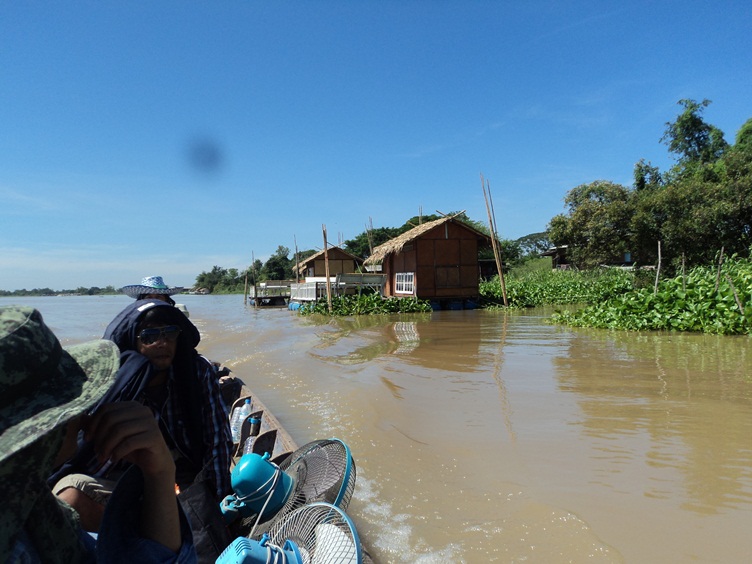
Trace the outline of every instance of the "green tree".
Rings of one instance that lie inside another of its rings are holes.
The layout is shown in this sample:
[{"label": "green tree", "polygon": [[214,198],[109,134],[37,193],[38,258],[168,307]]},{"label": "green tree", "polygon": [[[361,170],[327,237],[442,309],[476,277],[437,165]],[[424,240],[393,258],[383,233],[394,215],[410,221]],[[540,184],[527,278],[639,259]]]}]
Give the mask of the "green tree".
[{"label": "green tree", "polygon": [[548,230],[551,241],[556,245],[569,245],[570,260],[582,268],[589,268],[605,262],[616,261],[627,252],[631,252],[631,237],[630,220],[634,211],[630,190],[624,186],[603,180],[575,187],[565,196],[565,203],[568,208],[568,215],[559,215],[552,218]]},{"label": "green tree", "polygon": [[711,102],[706,99],[699,103],[691,99],[682,99],[677,103],[685,109],[674,122],[667,122],[665,132],[660,141],[667,145],[670,152],[678,155],[680,165],[694,169],[698,165],[713,163],[720,158],[728,147],[721,130],[703,120],[701,115],[703,111]]},{"label": "green tree", "polygon": [[663,185],[663,179],[658,167],[654,167],[650,162],[646,163],[644,159],[640,159],[635,165],[634,170],[634,183],[635,189],[639,191],[649,189],[656,189]]},{"label": "green tree", "polygon": [[741,126],[736,135],[734,148],[738,150],[745,148],[752,147],[752,117]]},{"label": "green tree", "polygon": [[221,267],[215,265],[210,272],[203,272],[198,275],[196,279],[196,288],[205,288],[212,292],[223,280],[227,274],[227,270]]},{"label": "green tree", "polygon": [[292,262],[288,257],[290,253],[289,248],[280,245],[272,256],[264,264],[261,271],[261,280],[283,280],[292,278]]},{"label": "green tree", "polygon": [[378,227],[369,231],[365,231],[359,234],[353,239],[345,241],[343,247],[346,251],[361,258],[367,258],[371,253],[371,246],[376,247],[397,236],[403,232],[398,228],[394,228]]},{"label": "green tree", "polygon": [[520,248],[523,257],[535,258],[552,246],[547,232],[539,232],[537,233],[532,233],[519,238],[516,241]]}]

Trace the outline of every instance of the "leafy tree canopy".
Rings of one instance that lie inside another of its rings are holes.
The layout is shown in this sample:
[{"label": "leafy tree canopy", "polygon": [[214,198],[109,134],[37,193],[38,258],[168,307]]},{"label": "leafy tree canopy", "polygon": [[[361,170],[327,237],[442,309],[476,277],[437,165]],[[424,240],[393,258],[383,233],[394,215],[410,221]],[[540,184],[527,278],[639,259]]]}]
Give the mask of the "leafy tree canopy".
[{"label": "leafy tree canopy", "polygon": [[661,139],[668,147],[670,152],[678,155],[679,162],[684,165],[691,163],[702,164],[712,163],[721,157],[729,145],[724,139],[723,132],[715,126],[706,123],[702,118],[702,112],[711,102],[706,99],[699,103],[690,99],[683,99],[678,102],[685,109],[674,122],[667,122],[664,135]]},{"label": "leafy tree canopy", "polygon": [[683,263],[688,267],[709,262],[722,247],[726,253],[748,254],[752,243],[752,120],[748,120],[737,133],[735,146],[730,146],[724,141],[722,131],[702,121],[701,111],[711,103],[707,99],[699,103],[692,100],[680,100],[684,110],[674,122],[668,123],[663,140],[671,151],[679,156],[679,162],[669,173],[663,174],[643,158],[634,167],[634,186],[630,188],[603,180],[577,186],[568,192],[565,198],[567,213],[558,215],[551,219],[548,230],[552,242],[557,245],[568,245],[569,258],[582,268],[616,260],[626,252],[640,265],[656,264],[660,240],[662,265],[679,269]]}]

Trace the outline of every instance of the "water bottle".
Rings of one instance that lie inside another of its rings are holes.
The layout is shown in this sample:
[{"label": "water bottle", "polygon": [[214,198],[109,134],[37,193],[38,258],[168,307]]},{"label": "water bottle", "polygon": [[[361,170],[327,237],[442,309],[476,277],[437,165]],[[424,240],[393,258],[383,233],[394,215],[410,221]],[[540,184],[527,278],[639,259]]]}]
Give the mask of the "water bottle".
[{"label": "water bottle", "polygon": [[242,426],[244,421],[251,414],[251,399],[247,398],[242,405],[235,409],[232,415],[230,424],[233,443],[239,443]]},{"label": "water bottle", "polygon": [[250,430],[249,435],[246,440],[243,447],[243,455],[248,454],[253,452],[253,444],[257,435],[259,434],[260,426],[260,421],[257,417],[252,417],[248,419],[250,426]]},{"label": "water bottle", "polygon": [[249,436],[246,440],[243,447],[243,455],[249,454],[253,452],[253,445],[256,437],[254,436]]}]

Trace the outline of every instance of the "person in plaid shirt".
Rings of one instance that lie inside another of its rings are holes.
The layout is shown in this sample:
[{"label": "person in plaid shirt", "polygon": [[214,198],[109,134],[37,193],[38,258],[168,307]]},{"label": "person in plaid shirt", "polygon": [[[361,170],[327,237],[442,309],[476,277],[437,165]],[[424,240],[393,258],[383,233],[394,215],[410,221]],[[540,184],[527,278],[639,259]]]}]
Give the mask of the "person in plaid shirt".
[{"label": "person in plaid shirt", "polygon": [[[195,351],[200,339],[199,331],[180,310],[161,300],[137,300],[124,309],[107,327],[104,337],[116,343],[120,350],[120,366],[114,386],[100,403],[135,400],[151,408],[174,458],[176,467],[176,489],[185,490],[199,477],[207,480],[218,502],[230,492],[231,437],[227,409],[221,397],[215,365]],[[50,480],[54,484],[53,491],[79,511],[83,523],[90,530],[96,531],[106,503],[116,481],[125,469],[121,464],[114,465],[98,460],[87,444],[81,444],[78,455],[64,465]]]}]

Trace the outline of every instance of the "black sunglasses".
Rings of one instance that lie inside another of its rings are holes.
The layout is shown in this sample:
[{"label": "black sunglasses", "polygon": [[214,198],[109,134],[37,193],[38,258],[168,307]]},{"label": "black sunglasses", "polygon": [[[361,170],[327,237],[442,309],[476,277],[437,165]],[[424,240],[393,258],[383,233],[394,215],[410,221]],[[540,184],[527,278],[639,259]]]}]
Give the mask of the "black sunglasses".
[{"label": "black sunglasses", "polygon": [[172,342],[176,341],[182,330],[179,326],[171,325],[160,328],[147,328],[140,331],[137,337],[144,345],[150,345],[156,343],[159,339],[164,338],[167,342]]}]

